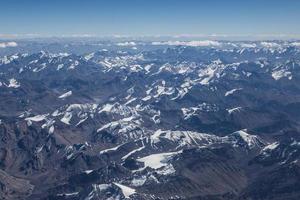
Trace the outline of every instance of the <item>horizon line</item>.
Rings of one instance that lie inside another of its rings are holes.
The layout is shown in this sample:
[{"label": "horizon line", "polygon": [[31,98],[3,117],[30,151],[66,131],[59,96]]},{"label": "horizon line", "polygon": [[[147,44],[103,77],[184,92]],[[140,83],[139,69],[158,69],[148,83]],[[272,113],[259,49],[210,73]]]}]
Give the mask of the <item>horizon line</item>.
[{"label": "horizon line", "polygon": [[278,39],[279,40],[285,39],[286,40],[296,40],[300,39],[300,33],[290,34],[166,34],[144,35],[139,35],[119,34],[115,34],[105,35],[85,33],[81,34],[37,34],[33,33],[19,34],[0,34],[0,39],[41,39],[62,38],[66,38],[64,39],[71,38],[98,38],[109,39],[107,38],[116,39],[142,39],[153,38],[160,39],[158,38],[181,39],[190,39],[194,38],[203,39],[213,39],[218,40],[222,39],[224,40],[228,39],[229,40],[240,39],[244,38],[245,39],[255,39],[259,40],[261,39],[274,40]]}]

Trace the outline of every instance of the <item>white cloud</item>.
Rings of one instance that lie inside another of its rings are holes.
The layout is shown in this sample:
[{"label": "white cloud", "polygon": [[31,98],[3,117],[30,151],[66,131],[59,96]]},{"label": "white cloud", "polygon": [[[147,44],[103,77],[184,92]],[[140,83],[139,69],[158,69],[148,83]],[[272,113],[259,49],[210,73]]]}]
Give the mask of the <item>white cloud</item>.
[{"label": "white cloud", "polygon": [[242,42],[241,47],[246,48],[255,48],[256,46],[256,44],[254,43],[243,43]]},{"label": "white cloud", "polygon": [[270,48],[277,48],[281,46],[277,43],[271,42],[261,42],[261,44],[263,47]]},{"label": "white cloud", "polygon": [[173,41],[157,42],[152,42],[152,45],[162,45],[179,46],[177,45],[184,46],[190,46],[197,47],[214,46],[220,46],[221,44],[220,42],[208,40],[205,40],[201,41]]},{"label": "white cloud", "polygon": [[137,44],[134,42],[121,42],[123,43],[118,43],[115,45],[120,46],[134,46]]},{"label": "white cloud", "polygon": [[300,42],[294,42],[290,44],[293,46],[295,46],[300,47]]},{"label": "white cloud", "polygon": [[15,42],[2,42],[4,43],[0,43],[0,48],[13,47],[15,47],[19,45]]}]

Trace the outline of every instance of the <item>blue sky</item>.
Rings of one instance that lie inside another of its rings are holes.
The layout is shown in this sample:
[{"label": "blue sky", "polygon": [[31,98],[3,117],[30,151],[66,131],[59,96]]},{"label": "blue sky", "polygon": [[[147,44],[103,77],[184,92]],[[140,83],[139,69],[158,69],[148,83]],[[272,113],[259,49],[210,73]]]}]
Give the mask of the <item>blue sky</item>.
[{"label": "blue sky", "polygon": [[128,35],[132,36],[147,35],[179,35],[183,34],[204,35],[216,34],[237,35],[282,34],[300,34],[300,27],[299,23],[300,15],[300,1],[296,0],[0,0],[0,34],[24,34],[57,35],[89,34],[101,36],[116,35]]}]

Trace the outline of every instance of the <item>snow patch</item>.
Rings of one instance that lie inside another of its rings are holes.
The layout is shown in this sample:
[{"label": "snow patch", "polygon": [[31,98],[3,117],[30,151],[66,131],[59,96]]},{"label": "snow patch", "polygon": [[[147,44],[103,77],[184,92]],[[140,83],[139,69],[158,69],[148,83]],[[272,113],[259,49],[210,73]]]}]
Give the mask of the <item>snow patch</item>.
[{"label": "snow patch", "polygon": [[227,109],[228,113],[231,114],[235,112],[240,112],[242,109],[242,107],[234,107],[236,108]]},{"label": "snow patch", "polygon": [[272,77],[276,80],[278,80],[284,77],[288,77],[289,81],[290,80],[292,79],[292,75],[291,72],[287,71],[283,69],[282,70],[274,71],[272,73]]},{"label": "snow patch", "polygon": [[145,181],[146,183],[147,177],[145,176],[140,176],[142,177],[135,178],[131,181],[131,185],[136,186],[134,187],[138,187],[144,185]]},{"label": "snow patch", "polygon": [[263,151],[276,149],[279,145],[279,143],[277,142],[273,142],[275,143],[272,143],[264,147],[262,150]]},{"label": "snow patch", "polygon": [[147,167],[149,167],[153,169],[158,169],[162,167],[164,167],[168,165],[168,161],[175,155],[182,153],[182,151],[179,151],[175,152],[170,152],[164,153],[152,154],[142,158],[136,159],[140,162],[143,162],[144,164],[144,168],[143,168],[138,171],[145,169]]},{"label": "snow patch", "polygon": [[89,174],[93,172],[95,170],[85,170],[84,172],[85,174]]},{"label": "snow patch", "polygon": [[118,150],[119,147],[123,145],[122,143],[121,145],[119,145],[115,147],[107,149],[100,151],[100,155],[106,153],[110,151],[114,151]]},{"label": "snow patch", "polygon": [[130,196],[136,193],[136,190],[127,186],[117,183],[114,182],[115,185],[121,189],[123,194],[125,197],[126,198],[130,198]]},{"label": "snow patch", "polygon": [[27,121],[32,121],[37,122],[45,120],[48,115],[49,114],[45,114],[43,115],[37,115],[33,117],[30,117],[24,119]]},{"label": "snow patch", "polygon": [[68,97],[72,95],[72,91],[69,91],[63,94],[58,97],[59,98],[63,99]]},{"label": "snow patch", "polygon": [[16,79],[12,78],[13,79],[9,79],[9,85],[7,87],[13,88],[17,88],[20,87],[20,84]]},{"label": "snow patch", "polygon": [[123,155],[122,160],[125,160],[129,157],[135,153],[140,151],[145,148],[144,144],[142,147],[135,149],[124,156]]},{"label": "snow patch", "polygon": [[225,95],[226,96],[227,96],[231,95],[237,91],[242,90],[242,88],[236,88],[238,89],[233,89],[226,92]]},{"label": "snow patch", "polygon": [[70,112],[66,112],[63,117],[60,121],[68,125],[70,125],[70,121],[72,117],[72,113]]}]

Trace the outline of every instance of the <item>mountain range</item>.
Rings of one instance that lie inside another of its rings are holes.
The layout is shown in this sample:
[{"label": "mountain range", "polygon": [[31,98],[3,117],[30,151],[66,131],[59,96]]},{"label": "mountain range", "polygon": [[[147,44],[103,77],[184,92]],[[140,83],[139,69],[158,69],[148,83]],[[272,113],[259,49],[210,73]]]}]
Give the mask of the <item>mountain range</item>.
[{"label": "mountain range", "polygon": [[143,200],[157,199],[218,200],[296,200],[300,197],[300,43],[296,41],[152,41],[109,41],[63,42],[17,41],[16,45],[0,49],[0,200],[20,199],[32,200],[39,199],[120,200],[124,199]]}]

